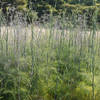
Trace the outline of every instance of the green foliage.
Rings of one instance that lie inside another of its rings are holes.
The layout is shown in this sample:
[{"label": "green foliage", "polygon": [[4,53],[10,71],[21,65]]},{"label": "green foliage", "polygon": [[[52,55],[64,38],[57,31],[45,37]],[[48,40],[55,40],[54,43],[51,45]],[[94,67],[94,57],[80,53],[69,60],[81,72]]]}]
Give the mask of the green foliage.
[{"label": "green foliage", "polygon": [[[3,46],[0,50],[1,50],[0,55],[0,87],[1,85],[0,92],[0,99],[3,100],[19,100],[19,98],[22,100],[37,100],[41,99],[48,100],[67,100],[65,99],[72,100],[91,100],[92,93],[91,72],[91,61],[92,63],[91,56],[91,36],[87,33],[92,31],[87,30],[87,32],[84,28],[86,27],[81,27],[80,20],[77,23],[77,18],[74,16],[72,17],[74,21],[71,21],[63,16],[63,18],[62,19],[58,18],[54,19],[54,17],[50,16],[50,23],[44,23],[38,27],[31,24],[31,27],[24,27],[20,25],[20,26],[21,27],[15,26],[13,33],[14,31],[15,36],[13,37],[9,37],[12,39],[13,47],[9,40],[8,42],[7,42],[5,37],[0,38],[3,41],[0,41],[0,48],[3,44]],[[95,90],[96,100],[99,100],[99,75],[97,71],[98,70],[100,70],[98,66],[100,64],[98,63],[100,59],[98,55],[98,50],[99,42],[96,41],[97,37],[93,40],[95,40],[94,45],[96,52],[94,56],[96,60],[94,61],[96,68],[95,80],[96,88]],[[18,33],[20,33],[19,35],[23,35],[20,40],[16,35],[18,35]],[[21,33],[23,32],[20,30],[24,30],[25,28],[25,33]],[[67,27],[68,27],[67,31],[68,32],[64,33]],[[28,31],[27,30],[26,32],[27,28],[31,28]],[[56,26],[56,21],[59,26]],[[20,41],[20,43],[18,42],[18,38]],[[82,20],[82,26],[84,23],[83,22]],[[12,32],[8,35],[13,34]],[[80,33],[80,32],[84,32],[85,33]],[[84,36],[81,34],[85,34]],[[57,20],[60,19],[60,21]],[[98,41],[100,41],[99,38]],[[39,29],[39,34],[38,32]],[[28,33],[27,35],[25,34]]]},{"label": "green foliage", "polygon": [[[51,13],[55,15],[57,15],[63,13],[67,13],[67,15],[70,15],[70,12],[71,14],[74,9],[74,13],[83,14],[85,13],[83,12],[87,12],[88,14],[87,16],[91,15],[92,17],[91,12],[93,13],[94,10],[92,9],[94,9],[93,4],[94,1],[92,0],[3,0],[5,1],[1,0],[2,3],[0,3],[0,8],[2,8],[2,10],[4,13],[5,14],[7,13],[8,9],[11,9],[9,8],[14,9],[11,7],[15,7],[17,9],[14,11],[23,11],[30,12],[28,11],[31,10],[36,11],[38,14],[39,19],[41,17],[45,14],[51,14]],[[98,6],[100,1],[98,0],[96,2],[96,3],[99,10],[100,10]],[[99,12],[98,14],[98,20],[100,19]],[[30,17],[31,17],[32,13],[31,16],[30,13],[29,13]]]},{"label": "green foliage", "polygon": [[[82,6],[78,5],[71,5],[77,2],[73,0],[47,0],[49,1],[39,0],[33,1],[28,4],[23,0],[16,1],[18,11],[24,12],[20,18],[19,13],[18,14],[12,22],[11,20],[11,25],[7,26],[6,21],[4,17],[1,12],[0,21],[0,100],[93,100],[93,92],[95,96],[95,100],[100,100],[100,84],[99,86],[100,81],[99,76],[100,78],[99,70],[100,72],[99,64],[100,66],[100,52],[99,54],[100,48],[100,41],[99,32],[97,31],[96,22],[97,18],[93,16],[95,11],[100,12],[99,9],[100,5],[98,3],[96,6],[84,6],[84,3],[82,3]],[[34,23],[34,20],[37,20],[37,11],[39,17],[43,14],[50,14],[48,21],[43,23],[38,22]],[[62,15],[55,18],[51,13],[55,13],[54,12],[59,13],[63,13]],[[87,24],[87,20],[93,25],[90,29]],[[7,2],[12,5],[15,1]],[[28,8],[25,10],[23,6],[26,8],[26,4]],[[28,25],[27,21],[32,23]],[[98,19],[99,17],[98,13],[97,15]],[[68,2],[67,4],[64,2]],[[95,90],[92,89],[95,88]],[[94,81],[93,79],[94,76]],[[90,5],[90,1],[89,4]]]}]

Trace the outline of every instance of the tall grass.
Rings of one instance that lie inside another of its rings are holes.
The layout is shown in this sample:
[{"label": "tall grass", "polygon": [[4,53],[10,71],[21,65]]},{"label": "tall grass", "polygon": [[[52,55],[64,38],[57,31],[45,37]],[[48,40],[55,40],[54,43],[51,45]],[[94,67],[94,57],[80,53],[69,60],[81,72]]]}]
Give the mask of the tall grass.
[{"label": "tall grass", "polygon": [[100,74],[99,75],[100,65],[100,52],[99,54],[100,46],[100,34],[99,29],[97,29],[96,17],[93,18],[93,27],[94,28],[90,29],[87,24],[86,16],[77,16],[73,15],[66,18],[63,13],[62,17],[55,17],[52,15],[50,15],[49,20],[43,23],[37,22],[33,22],[28,25],[26,19],[21,18],[20,15],[16,16],[16,19],[12,21],[8,26],[5,21],[5,19],[2,23],[2,16],[0,23],[0,88],[0,100],[93,100],[99,100],[100,96],[100,87],[99,83],[100,79],[99,80]]}]

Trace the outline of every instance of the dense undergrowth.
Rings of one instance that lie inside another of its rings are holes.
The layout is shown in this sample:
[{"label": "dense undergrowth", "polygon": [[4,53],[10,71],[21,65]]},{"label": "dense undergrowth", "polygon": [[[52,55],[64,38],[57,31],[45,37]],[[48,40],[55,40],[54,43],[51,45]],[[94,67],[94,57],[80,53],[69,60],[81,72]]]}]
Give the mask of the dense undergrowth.
[{"label": "dense undergrowth", "polygon": [[99,80],[100,75],[99,70],[100,72],[100,33],[96,23],[93,27],[89,28],[86,21],[85,16],[80,16],[77,18],[73,17],[67,18],[63,16],[63,18],[55,18],[52,16],[50,16],[50,19],[46,22],[43,23],[35,22],[28,25],[26,21],[18,17],[14,20],[8,26],[5,22],[1,16],[0,27],[0,100],[99,100],[100,98],[100,78]]}]

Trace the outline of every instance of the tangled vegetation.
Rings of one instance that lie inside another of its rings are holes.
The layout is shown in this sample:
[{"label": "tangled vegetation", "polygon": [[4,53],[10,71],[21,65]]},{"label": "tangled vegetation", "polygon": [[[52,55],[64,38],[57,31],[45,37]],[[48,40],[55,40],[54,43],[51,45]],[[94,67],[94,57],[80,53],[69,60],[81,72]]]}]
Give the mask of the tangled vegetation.
[{"label": "tangled vegetation", "polygon": [[[96,2],[88,0],[46,0],[48,1],[40,0],[1,0],[0,5],[1,10],[0,13],[0,100],[99,100],[100,98],[100,72],[99,74],[100,68],[100,40],[99,17],[100,13],[99,6],[99,0]],[[14,9],[9,9],[12,8]]]},{"label": "tangled vegetation", "polygon": [[1,16],[0,21],[0,100],[99,100],[100,96],[100,78],[99,80],[100,75],[99,70],[100,72],[100,35],[99,28],[95,22],[96,17],[93,17],[93,27],[88,28],[86,16],[73,16],[69,18],[64,16],[64,14],[62,18],[50,15],[48,22],[41,23],[37,21],[27,25],[27,20],[22,18],[18,16],[13,21],[9,23],[9,27],[5,22],[4,16]]},{"label": "tangled vegetation", "polygon": [[[77,15],[77,14],[86,15],[88,15],[86,16],[90,18],[88,20],[92,18],[93,17],[91,17],[94,11],[94,10],[98,10],[98,12],[99,12],[97,16],[98,16],[98,20],[100,21],[100,0],[0,0],[0,8],[5,16],[6,17],[13,16],[17,13],[19,12],[23,13],[23,17],[27,12],[29,18],[31,19],[35,17],[36,20],[36,16],[39,20],[39,18],[46,14],[50,14],[52,13],[53,15],[57,15],[65,13],[66,15],[67,16],[73,14],[73,13]],[[95,2],[95,6],[94,4]]]}]

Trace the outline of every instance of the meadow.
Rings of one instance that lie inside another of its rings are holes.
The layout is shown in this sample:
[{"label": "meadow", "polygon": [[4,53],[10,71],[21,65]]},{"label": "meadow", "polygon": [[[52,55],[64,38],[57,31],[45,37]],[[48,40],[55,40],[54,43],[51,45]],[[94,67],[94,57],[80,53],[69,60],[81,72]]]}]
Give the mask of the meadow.
[{"label": "meadow", "polygon": [[98,23],[94,20],[93,24],[91,24],[91,28],[88,24],[85,16],[72,17],[68,17],[62,16],[63,18],[50,16],[49,20],[42,23],[38,21],[35,21],[30,24],[28,24],[26,20],[19,17],[18,16],[12,21],[7,25],[5,20],[1,15],[0,24],[0,100],[100,100],[100,32]]}]

